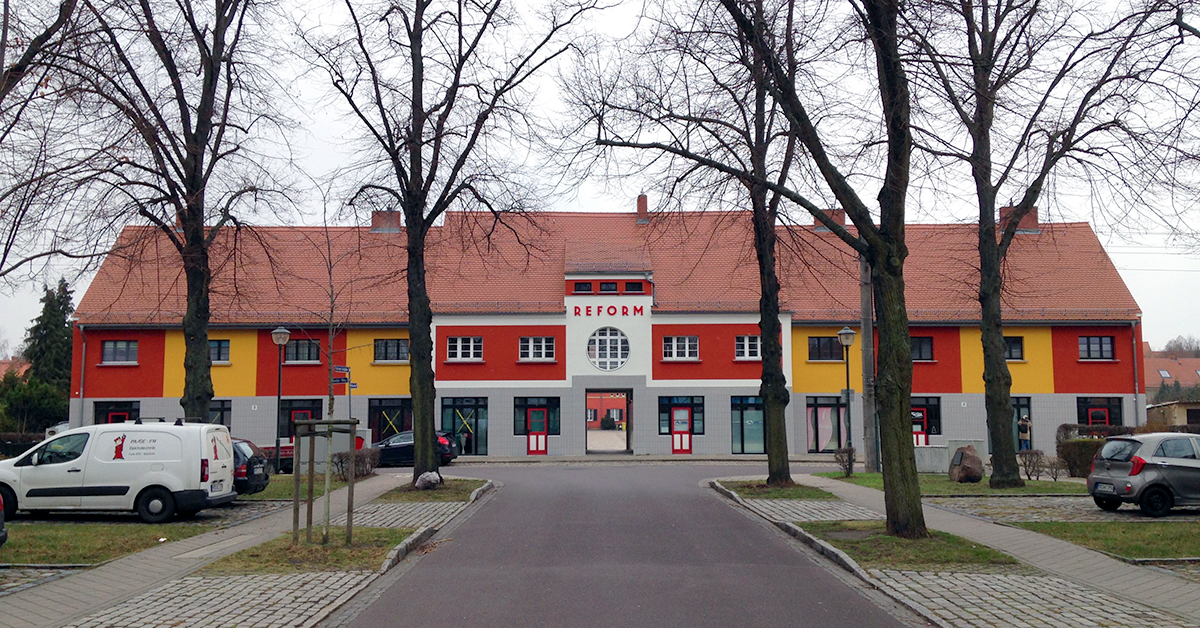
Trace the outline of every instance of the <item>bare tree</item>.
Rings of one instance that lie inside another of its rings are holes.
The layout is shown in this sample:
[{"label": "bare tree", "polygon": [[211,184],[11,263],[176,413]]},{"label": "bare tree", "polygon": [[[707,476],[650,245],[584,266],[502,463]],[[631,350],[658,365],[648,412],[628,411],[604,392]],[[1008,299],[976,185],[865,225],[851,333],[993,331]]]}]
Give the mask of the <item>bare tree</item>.
[{"label": "bare tree", "polygon": [[847,174],[848,161],[839,162],[828,134],[821,133],[806,103],[820,103],[819,96],[804,92],[791,69],[797,53],[787,45],[794,40],[788,33],[780,33],[780,25],[766,20],[751,1],[720,0],[740,34],[766,64],[771,95],[786,116],[819,177],[857,229],[856,235],[837,222],[816,202],[793,188],[775,188],[814,216],[853,249],[866,258],[870,266],[879,341],[876,395],[879,419],[887,527],[889,533],[906,538],[920,538],[928,535],[922,511],[910,425],[912,366],[903,272],[907,249],[905,242],[905,208],[910,176],[911,135],[909,86],[902,53],[899,26],[901,4],[895,0],[851,0],[849,9],[855,24],[861,27],[874,58],[874,84],[879,101],[884,138],[879,142],[886,154],[877,199],[877,218]]},{"label": "bare tree", "polygon": [[[904,27],[916,48],[912,69],[918,93],[933,94],[923,109],[929,118],[915,128],[920,146],[938,156],[958,161],[969,169],[978,208],[979,288],[987,424],[992,450],[992,488],[1024,486],[1014,451],[1010,372],[1006,364],[1003,330],[1003,261],[1024,217],[1035,208],[1054,175],[1091,179],[1109,189],[1122,185],[1134,190],[1116,210],[1128,214],[1133,204],[1154,204],[1153,183],[1167,190],[1185,184],[1174,176],[1179,164],[1195,157],[1185,121],[1198,104],[1194,80],[1170,61],[1182,42],[1176,23],[1176,4],[1156,1],[1129,7],[1090,10],[1065,2],[1015,0],[975,3],[952,0],[922,0],[908,5]],[[1017,199],[1005,221],[997,224],[997,206],[1004,199]]]},{"label": "bare tree", "polygon": [[[0,106],[21,81],[38,67],[39,60],[47,51],[52,50],[60,43],[63,32],[70,30],[69,24],[79,0],[62,0],[58,7],[55,19],[42,27],[33,27],[31,33],[20,33],[16,27],[16,17],[11,9],[10,0],[3,0],[3,13],[0,17],[0,84]],[[21,52],[9,66],[7,52],[13,43]],[[28,42],[22,49],[20,43],[28,36]]]},{"label": "bare tree", "polygon": [[[761,397],[763,401],[769,486],[791,485],[786,433],[786,407],[790,400],[783,368],[779,296],[780,286],[776,268],[776,229],[782,195],[762,182],[770,180],[781,186],[788,182],[796,141],[767,91],[765,68],[760,57],[720,20],[714,2],[684,3],[660,2],[653,7],[654,15],[642,18],[652,24],[647,37],[635,48],[622,41],[619,54],[599,70],[597,54],[590,50],[567,88],[576,111],[564,136],[577,144],[572,153],[592,155],[597,145],[612,169],[631,170],[660,180],[668,195],[680,202],[687,196],[699,197],[701,205],[714,210],[724,206],[740,208],[750,205],[760,282],[759,319],[762,353]],[[636,151],[612,149],[635,149],[647,158],[625,167],[615,165]],[[765,11],[760,2],[754,9]]]},{"label": "bare tree", "polygon": [[401,211],[404,222],[411,359],[410,385],[413,402],[415,450],[414,477],[437,468],[431,306],[426,284],[426,242],[431,229],[450,208],[478,209],[498,220],[532,206],[531,183],[520,174],[521,146],[527,144],[533,111],[531,78],[569,48],[568,31],[594,4],[593,0],[568,1],[541,12],[546,26],[537,36],[518,13],[500,0],[413,0],[403,3],[344,0],[346,27],[332,35],[314,29],[301,34],[315,65],[327,74],[338,99],[347,106],[369,156],[358,165],[353,206]]}]

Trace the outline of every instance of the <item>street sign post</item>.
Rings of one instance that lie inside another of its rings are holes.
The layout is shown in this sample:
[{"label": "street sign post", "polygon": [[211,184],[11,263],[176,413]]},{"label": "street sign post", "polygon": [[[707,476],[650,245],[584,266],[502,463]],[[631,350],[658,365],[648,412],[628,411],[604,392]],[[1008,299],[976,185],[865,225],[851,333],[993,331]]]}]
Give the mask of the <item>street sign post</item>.
[{"label": "street sign post", "polygon": [[348,374],[352,371],[349,366],[334,365],[332,370],[336,373],[343,373]]},{"label": "street sign post", "polygon": [[350,379],[347,375],[347,377],[335,377],[331,379],[333,384],[346,384],[350,383]]}]

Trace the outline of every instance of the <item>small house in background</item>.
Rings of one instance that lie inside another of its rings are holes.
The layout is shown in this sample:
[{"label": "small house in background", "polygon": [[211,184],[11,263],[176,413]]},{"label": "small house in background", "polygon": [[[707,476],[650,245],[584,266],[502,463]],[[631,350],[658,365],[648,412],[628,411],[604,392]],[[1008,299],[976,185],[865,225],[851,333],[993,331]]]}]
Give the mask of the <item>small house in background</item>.
[{"label": "small house in background", "polygon": [[0,361],[0,379],[7,375],[9,371],[15,371],[16,375],[20,376],[24,376],[30,368],[30,363],[20,358],[6,359]]},{"label": "small house in background", "polygon": [[1171,387],[1185,391],[1200,385],[1200,357],[1183,356],[1177,352],[1151,350],[1149,343],[1143,343],[1144,371],[1146,386],[1146,399],[1153,405],[1160,389]]},{"label": "small house in background", "polygon": [[1152,405],[1147,409],[1147,420],[1149,424],[1182,425],[1191,425],[1200,426],[1200,401],[1173,401],[1171,402]]}]

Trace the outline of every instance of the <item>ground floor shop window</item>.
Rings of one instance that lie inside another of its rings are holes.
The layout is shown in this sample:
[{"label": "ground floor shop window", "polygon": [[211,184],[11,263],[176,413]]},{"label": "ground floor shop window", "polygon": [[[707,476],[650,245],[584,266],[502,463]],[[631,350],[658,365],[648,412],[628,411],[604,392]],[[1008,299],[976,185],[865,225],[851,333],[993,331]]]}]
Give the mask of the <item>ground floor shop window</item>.
[{"label": "ground floor shop window", "polygon": [[942,435],[940,408],[940,397],[911,397],[911,416],[914,445],[920,446],[929,445],[929,437]]},{"label": "ground floor shop window", "polygon": [[1119,426],[1123,425],[1122,408],[1122,399],[1118,397],[1078,397],[1077,402],[1077,413],[1078,423],[1084,425],[1106,425]]},{"label": "ground floor shop window", "polygon": [[731,398],[732,417],[731,422],[732,431],[731,444],[731,452],[735,454],[760,454],[765,453],[764,413],[762,398],[757,396],[747,397],[736,397]]},{"label": "ground floor shop window", "polygon": [[223,425],[227,427],[231,426],[232,410],[232,400],[211,400],[210,405],[208,419],[208,423]]},{"label": "ground floor shop window", "polygon": [[691,424],[689,433],[693,435],[703,435],[705,427],[704,422],[704,397],[698,396],[696,397],[659,397],[659,435],[669,435],[674,431],[672,427],[672,417],[676,414],[673,410],[681,410],[685,409],[690,411]]},{"label": "ground floor shop window", "polygon": [[487,455],[488,401],[487,397],[481,398],[464,397],[460,398],[442,398],[442,422],[441,429],[454,435],[459,445],[460,453],[464,455]]},{"label": "ground floor shop window", "polygon": [[378,442],[397,433],[413,430],[412,405],[410,398],[374,398],[368,400],[368,425],[371,430],[373,442]]},{"label": "ground floor shop window", "polygon": [[809,396],[807,400],[808,432],[808,453],[831,453],[845,446],[844,435],[847,431],[845,423],[845,409],[841,397],[823,396]]},{"label": "ground floor shop window", "polygon": [[140,401],[97,401],[94,405],[94,420],[95,424],[116,423],[138,419],[140,415]]},{"label": "ground floor shop window", "polygon": [[561,431],[560,408],[560,397],[516,397],[514,401],[514,435],[529,435],[530,410],[546,409],[546,420],[545,433],[549,435],[560,435]]},{"label": "ground floor shop window", "polygon": [[295,421],[306,421],[321,420],[323,399],[286,399],[281,402],[279,433],[282,437],[292,438],[296,435]]}]

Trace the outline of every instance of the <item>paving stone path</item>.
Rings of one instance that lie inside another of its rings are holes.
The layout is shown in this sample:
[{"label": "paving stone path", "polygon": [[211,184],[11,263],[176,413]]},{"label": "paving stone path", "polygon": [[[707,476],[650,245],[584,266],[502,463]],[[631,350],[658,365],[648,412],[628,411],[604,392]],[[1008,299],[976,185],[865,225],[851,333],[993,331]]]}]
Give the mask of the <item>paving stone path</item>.
[{"label": "paving stone path", "polygon": [[21,568],[5,568],[0,570],[0,597],[57,578],[75,573],[78,569],[43,569]]},{"label": "paving stone path", "polygon": [[[439,528],[468,506],[468,502],[424,502],[422,503],[372,503],[355,508],[354,526],[395,528],[406,527],[414,528],[424,526]],[[345,525],[345,513],[331,520],[331,525]]]},{"label": "paving stone path", "polygon": [[1110,627],[1128,628],[1150,626],[1171,628],[1196,625],[1172,615],[1141,605],[1115,601],[1104,593],[1056,577],[1032,575],[881,570],[874,569],[867,572],[903,597],[926,608],[949,626],[974,628],[979,626],[1045,628]]},{"label": "paving stone path", "polygon": [[752,499],[743,499],[746,505],[761,516],[771,521],[809,522],[814,521],[856,520],[880,520],[885,518],[882,514],[839,500]]},{"label": "paving stone path", "polygon": [[981,497],[923,497],[924,503],[956,512],[1001,522],[1038,522],[1069,521],[1092,522],[1128,522],[1171,521],[1200,522],[1200,509],[1176,509],[1168,518],[1160,519],[1144,516],[1136,506],[1123,504],[1117,512],[1107,512],[1099,509],[1088,495],[1078,496],[1040,496],[995,498]]},{"label": "paving stone path", "polygon": [[328,606],[344,594],[360,588],[379,575],[375,572],[332,572],[279,575],[261,575],[182,578],[71,624],[67,628],[162,628],[182,626],[195,627],[282,628],[303,626],[325,611]]}]

